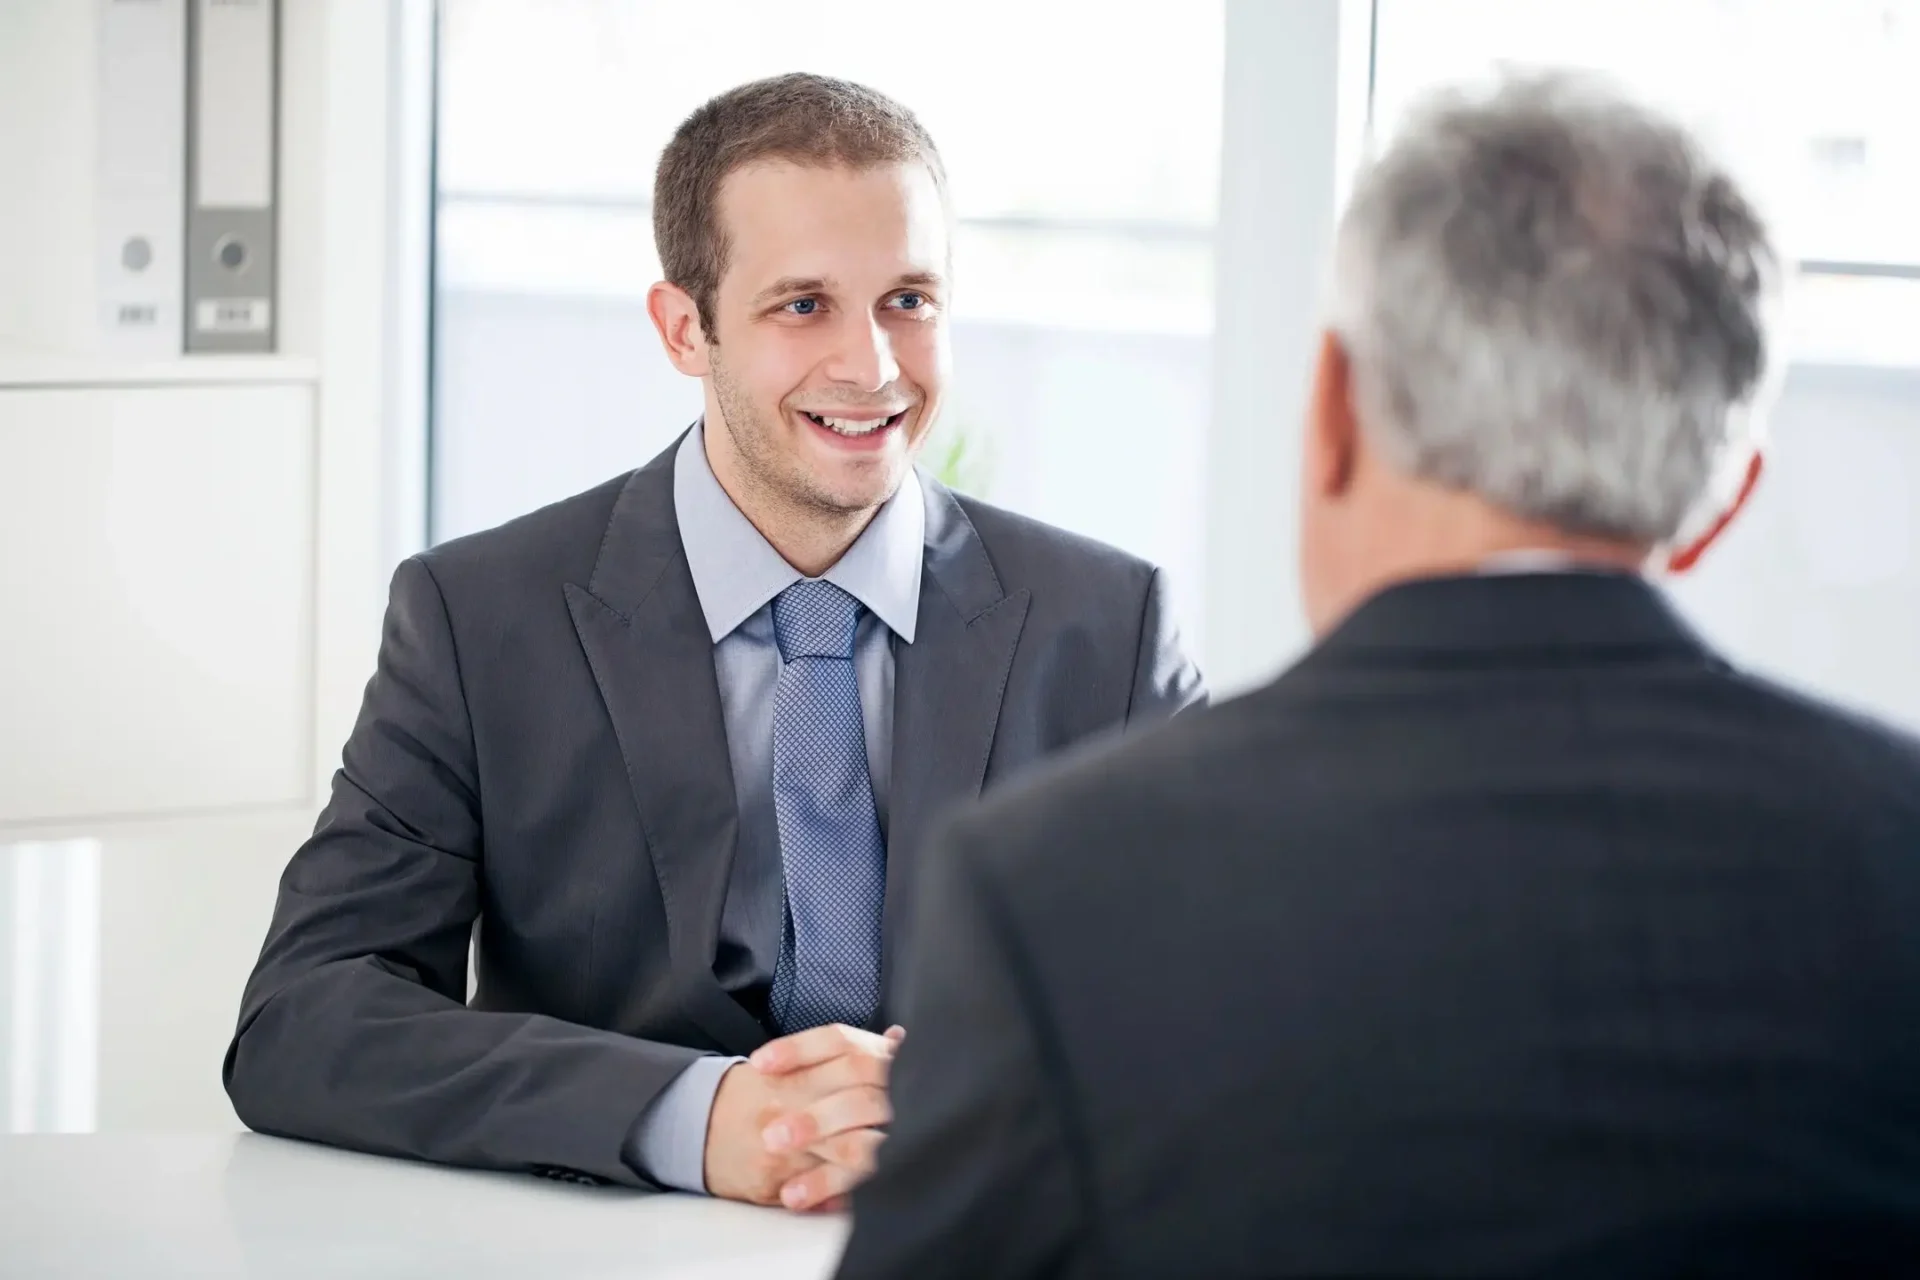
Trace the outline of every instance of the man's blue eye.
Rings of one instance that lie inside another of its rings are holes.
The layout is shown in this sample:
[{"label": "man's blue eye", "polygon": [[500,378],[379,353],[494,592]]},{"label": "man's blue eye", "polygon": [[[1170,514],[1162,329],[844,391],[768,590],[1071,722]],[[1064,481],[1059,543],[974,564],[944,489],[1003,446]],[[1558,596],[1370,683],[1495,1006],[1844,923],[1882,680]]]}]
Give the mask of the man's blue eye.
[{"label": "man's blue eye", "polygon": [[818,306],[817,300],[812,298],[801,298],[787,305],[792,309],[794,314],[801,315],[809,315],[814,313]]},{"label": "man's blue eye", "polygon": [[903,309],[916,309],[923,305],[926,300],[924,296],[917,293],[909,292],[898,296],[897,300],[901,305]]}]

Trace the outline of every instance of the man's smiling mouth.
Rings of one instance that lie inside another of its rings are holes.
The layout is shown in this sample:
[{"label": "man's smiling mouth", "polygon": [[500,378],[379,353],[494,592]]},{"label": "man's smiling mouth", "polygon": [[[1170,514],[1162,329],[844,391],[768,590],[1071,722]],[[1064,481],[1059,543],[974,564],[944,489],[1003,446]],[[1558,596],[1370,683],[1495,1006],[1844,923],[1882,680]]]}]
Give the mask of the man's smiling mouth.
[{"label": "man's smiling mouth", "polygon": [[872,416],[850,417],[822,415],[802,410],[801,414],[815,425],[849,438],[861,438],[899,425],[909,411],[903,410],[884,417]]}]

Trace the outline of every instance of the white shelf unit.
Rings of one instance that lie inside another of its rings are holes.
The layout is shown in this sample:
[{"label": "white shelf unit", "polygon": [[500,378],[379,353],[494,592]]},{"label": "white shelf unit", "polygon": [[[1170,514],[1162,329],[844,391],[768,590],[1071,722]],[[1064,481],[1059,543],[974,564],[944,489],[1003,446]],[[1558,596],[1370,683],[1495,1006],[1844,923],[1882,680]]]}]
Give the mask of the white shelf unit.
[{"label": "white shelf unit", "polygon": [[[27,176],[23,199],[0,199],[0,482],[13,504],[0,520],[0,581],[33,587],[0,597],[0,674],[0,739],[0,758],[23,766],[0,791],[0,841],[88,833],[199,814],[313,810],[336,766],[377,649],[388,575],[424,537],[424,356],[431,0],[281,0],[278,128],[279,354],[125,360],[89,349],[97,10],[96,0],[0,0],[0,172]],[[111,638],[94,640],[81,618],[121,618]],[[259,614],[233,602],[269,582]],[[149,487],[121,483],[132,466],[151,475]],[[170,603],[200,601],[198,617]]]},{"label": "white shelf unit", "polygon": [[123,361],[82,355],[11,352],[0,348],[0,392],[25,389],[74,388],[122,389],[136,387],[312,385],[319,381],[319,361],[305,356],[194,356],[169,360]]},{"label": "white shelf unit", "polygon": [[313,388],[305,382],[10,385],[0,392],[0,544],[11,551],[0,559],[0,707],[0,827],[307,804],[310,799],[313,698],[311,651],[314,596]]}]

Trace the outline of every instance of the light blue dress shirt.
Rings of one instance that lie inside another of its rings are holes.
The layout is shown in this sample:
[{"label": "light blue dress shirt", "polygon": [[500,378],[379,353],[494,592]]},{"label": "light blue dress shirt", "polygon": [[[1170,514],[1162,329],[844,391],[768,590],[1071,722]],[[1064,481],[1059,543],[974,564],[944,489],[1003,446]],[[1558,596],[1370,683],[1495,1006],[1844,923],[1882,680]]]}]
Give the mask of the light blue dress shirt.
[{"label": "light blue dress shirt", "polygon": [[[680,535],[702,611],[715,645],[715,666],[739,814],[738,843],[721,925],[715,974],[729,991],[771,982],[782,939],[785,895],[772,785],[774,693],[782,665],[772,623],[772,600],[802,576],[780,556],[731,500],[711,470],[699,424],[684,439],[675,456],[674,497]],[[892,735],[894,642],[913,643],[924,554],[925,501],[917,476],[911,474],[839,561],[822,575],[866,606],[856,633],[854,661],[876,810],[883,834],[887,828]],[[703,1193],[705,1132],[720,1079],[739,1059],[714,1056],[697,1060],[662,1093],[634,1128],[627,1159],[641,1174],[674,1189]]]}]

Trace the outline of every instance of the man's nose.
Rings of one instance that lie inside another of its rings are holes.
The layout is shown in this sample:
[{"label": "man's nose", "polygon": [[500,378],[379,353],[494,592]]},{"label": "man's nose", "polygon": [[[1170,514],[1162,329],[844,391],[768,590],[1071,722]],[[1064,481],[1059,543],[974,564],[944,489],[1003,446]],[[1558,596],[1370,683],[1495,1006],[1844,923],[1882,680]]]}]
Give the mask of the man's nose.
[{"label": "man's nose", "polygon": [[851,319],[836,336],[835,351],[823,371],[836,382],[851,384],[866,392],[876,392],[894,382],[900,373],[890,336],[876,317],[866,316]]}]

